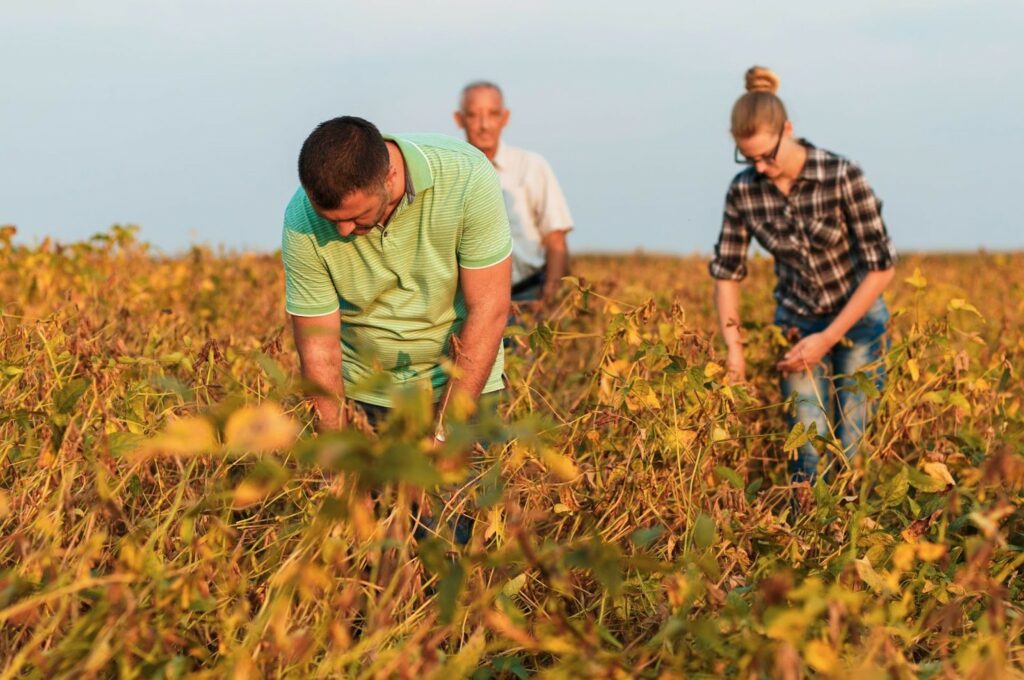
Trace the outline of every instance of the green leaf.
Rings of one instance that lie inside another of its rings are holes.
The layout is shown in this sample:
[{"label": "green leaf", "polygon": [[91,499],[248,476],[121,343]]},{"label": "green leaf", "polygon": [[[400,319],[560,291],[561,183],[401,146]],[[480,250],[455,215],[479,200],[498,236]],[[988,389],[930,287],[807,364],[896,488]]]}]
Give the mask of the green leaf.
[{"label": "green leaf", "polygon": [[89,386],[89,381],[85,378],[75,378],[58,391],[54,397],[54,406],[57,413],[66,414],[70,414],[72,410]]},{"label": "green leaf", "polygon": [[273,385],[278,388],[284,387],[288,381],[287,375],[280,364],[262,352],[256,352],[253,357],[257,363],[269,377]]},{"label": "green leaf", "polygon": [[816,423],[811,423],[809,427],[805,427],[801,421],[795,424],[783,446],[783,450],[786,452],[794,451],[808,443],[817,436]]},{"label": "green leaf", "polygon": [[907,467],[904,465],[896,475],[883,485],[881,491],[883,503],[887,506],[895,506],[902,502],[906,496],[909,489],[909,477]]},{"label": "green leaf", "polygon": [[659,525],[654,527],[640,528],[636,529],[630,536],[630,540],[639,547],[646,547],[654,541],[664,533],[664,527]]},{"label": "green leaf", "polygon": [[405,443],[400,443],[389,446],[381,458],[375,471],[381,481],[399,481],[411,483],[425,488],[429,488],[440,484],[442,480],[440,474],[424,453],[416,445]]},{"label": "green leaf", "polygon": [[565,555],[565,563],[567,567],[585,568],[590,570],[601,585],[613,596],[617,594],[622,584],[622,563],[621,554],[617,546],[595,540],[587,543]]},{"label": "green leaf", "polygon": [[533,352],[538,353],[542,350],[551,350],[554,346],[553,342],[554,332],[549,322],[545,321],[537,325],[535,329],[529,334],[529,343]]},{"label": "green leaf", "polygon": [[863,372],[858,371],[854,374],[854,378],[856,385],[855,389],[870,399],[876,399],[880,397],[880,393],[874,381]]},{"label": "green leaf", "polygon": [[194,400],[194,395],[191,389],[179,380],[169,376],[158,375],[151,378],[151,383],[158,389],[171,392],[178,396],[182,401],[189,402]]},{"label": "green leaf", "polygon": [[835,504],[835,500],[828,485],[820,476],[816,481],[813,490],[816,504],[821,508],[829,509],[833,508]]},{"label": "green leaf", "polygon": [[494,505],[502,500],[505,484],[504,480],[501,475],[501,467],[500,463],[496,462],[484,474],[481,478],[476,499],[477,507],[481,509],[487,508]]},{"label": "green leaf", "polygon": [[735,471],[730,468],[723,466],[716,466],[714,469],[714,474],[720,479],[727,482],[736,489],[741,490],[745,489],[742,477]]},{"label": "green leaf", "polygon": [[697,547],[701,549],[706,549],[715,543],[716,537],[716,528],[713,520],[707,515],[702,513],[698,517],[694,525],[693,534],[694,541]]},{"label": "green leaf", "polygon": [[130,432],[115,432],[108,435],[108,450],[111,455],[116,456],[123,455],[133,450],[141,444],[147,437]]},{"label": "green leaf", "polygon": [[458,599],[463,587],[465,572],[461,562],[456,561],[451,564],[438,583],[437,602],[439,609],[439,616],[441,623],[447,625],[453,620],[458,603]]},{"label": "green leaf", "polygon": [[906,469],[910,486],[919,491],[927,493],[935,493],[944,491],[946,487],[945,483],[926,474],[922,471],[916,468],[907,466]]},{"label": "green leaf", "polygon": [[521,680],[525,680],[529,677],[529,673],[518,656],[511,656],[509,657],[498,657],[491,662],[493,669],[499,673],[511,673]]},{"label": "green leaf", "polygon": [[349,515],[348,506],[339,498],[330,494],[324,500],[319,510],[318,515],[328,520],[343,520],[347,519]]}]

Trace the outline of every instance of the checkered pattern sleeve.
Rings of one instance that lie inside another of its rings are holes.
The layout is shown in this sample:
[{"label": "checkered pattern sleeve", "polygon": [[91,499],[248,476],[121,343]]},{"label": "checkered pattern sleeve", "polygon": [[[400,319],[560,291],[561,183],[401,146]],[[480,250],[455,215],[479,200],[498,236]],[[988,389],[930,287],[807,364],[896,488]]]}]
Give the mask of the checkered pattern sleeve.
[{"label": "checkered pattern sleeve", "polygon": [[896,259],[896,253],[881,215],[882,204],[869,185],[860,167],[854,163],[849,163],[841,180],[842,206],[853,241],[853,245],[866,269],[872,271],[885,270],[893,267]]},{"label": "checkered pattern sleeve", "polygon": [[738,208],[738,190],[735,184],[730,187],[726,197],[722,229],[715,247],[715,254],[709,265],[709,272],[715,279],[742,280],[747,276],[746,258],[750,239],[750,233]]}]

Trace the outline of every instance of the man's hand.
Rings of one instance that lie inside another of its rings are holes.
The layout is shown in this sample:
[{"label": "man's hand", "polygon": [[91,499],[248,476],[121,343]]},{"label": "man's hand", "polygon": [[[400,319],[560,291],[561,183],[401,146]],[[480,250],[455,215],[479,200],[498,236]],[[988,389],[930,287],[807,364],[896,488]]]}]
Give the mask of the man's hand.
[{"label": "man's hand", "polygon": [[453,337],[451,345],[457,377],[450,380],[441,401],[438,423],[443,423],[446,405],[459,393],[476,403],[486,384],[498,352],[510,309],[511,269],[511,257],[507,257],[500,262],[489,267],[478,269],[460,268],[460,282],[467,308],[466,319],[457,338]]},{"label": "man's hand", "polygon": [[781,361],[777,362],[776,367],[783,375],[810,369],[818,365],[836,343],[826,332],[819,332],[804,337],[786,353]]},{"label": "man's hand", "polygon": [[327,315],[313,317],[291,316],[296,345],[299,354],[303,378],[321,387],[328,395],[312,395],[311,400],[317,417],[316,428],[319,433],[345,426],[345,413],[339,406],[344,397],[344,388],[341,375],[342,359],[340,340],[340,314],[335,312]]}]

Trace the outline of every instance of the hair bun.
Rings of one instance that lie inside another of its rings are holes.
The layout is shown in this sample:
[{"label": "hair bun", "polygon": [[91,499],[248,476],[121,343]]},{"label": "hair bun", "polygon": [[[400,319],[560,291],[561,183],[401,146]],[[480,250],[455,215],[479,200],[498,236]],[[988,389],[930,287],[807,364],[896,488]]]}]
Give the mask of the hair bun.
[{"label": "hair bun", "polygon": [[777,92],[780,82],[778,75],[769,68],[761,66],[753,66],[745,73],[745,84],[747,92],[768,92],[774,94]]}]

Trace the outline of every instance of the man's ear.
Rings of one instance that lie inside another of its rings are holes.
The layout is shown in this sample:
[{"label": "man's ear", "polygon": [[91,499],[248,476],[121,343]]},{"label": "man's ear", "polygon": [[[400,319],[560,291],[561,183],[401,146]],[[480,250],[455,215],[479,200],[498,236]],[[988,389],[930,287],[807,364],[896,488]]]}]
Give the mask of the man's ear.
[{"label": "man's ear", "polygon": [[783,135],[786,137],[791,137],[793,134],[793,127],[791,121],[787,119],[784,124]]},{"label": "man's ear", "polygon": [[462,113],[461,111],[456,111],[453,113],[453,117],[456,124],[460,129],[465,129],[465,125]]}]

